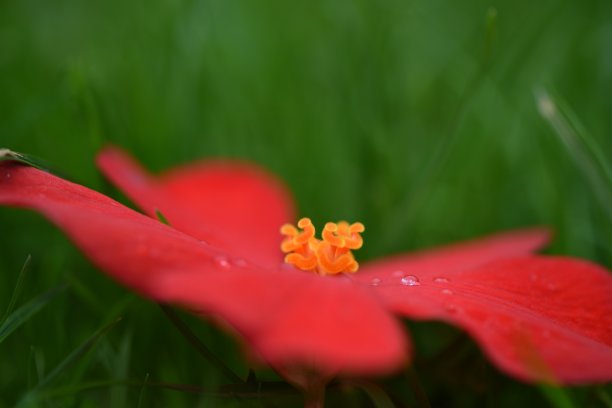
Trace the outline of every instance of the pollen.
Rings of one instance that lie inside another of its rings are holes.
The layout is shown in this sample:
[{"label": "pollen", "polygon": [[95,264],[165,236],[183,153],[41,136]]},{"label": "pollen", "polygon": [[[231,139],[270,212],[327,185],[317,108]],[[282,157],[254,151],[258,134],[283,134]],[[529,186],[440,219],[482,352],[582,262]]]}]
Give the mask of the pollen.
[{"label": "pollen", "polygon": [[309,271],[322,275],[331,275],[343,273],[352,273],[357,271],[359,266],[351,251],[361,248],[363,244],[361,234],[365,229],[364,225],[359,222],[350,224],[343,221],[336,223],[330,222],[326,223],[319,239],[315,237],[315,228],[309,218],[303,218],[298,221],[297,226],[286,224],[282,226],[280,231],[285,237],[281,245],[281,249],[285,254],[285,262],[305,271]]}]

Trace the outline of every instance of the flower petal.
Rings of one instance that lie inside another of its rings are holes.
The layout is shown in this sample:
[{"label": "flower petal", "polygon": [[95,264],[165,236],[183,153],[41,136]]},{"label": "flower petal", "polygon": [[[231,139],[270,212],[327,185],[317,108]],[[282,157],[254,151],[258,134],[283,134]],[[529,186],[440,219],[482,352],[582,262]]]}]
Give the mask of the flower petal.
[{"label": "flower petal", "polygon": [[400,277],[381,282],[375,289],[388,308],[410,318],[443,320],[463,328],[474,337],[494,363],[502,370],[522,380],[570,384],[612,381],[612,276],[605,269],[587,262],[568,258],[528,256],[519,258],[498,260],[471,270],[438,270],[436,275],[426,270],[422,275],[412,269],[420,284],[411,286],[403,284]]},{"label": "flower petal", "polygon": [[447,273],[470,269],[496,259],[527,254],[539,249],[546,245],[550,239],[550,231],[545,228],[531,228],[500,233],[486,237],[413,253],[397,255],[367,263],[362,264],[359,273],[355,275],[355,279],[364,282],[375,282],[399,275],[415,275],[432,277]]},{"label": "flower petal", "polygon": [[60,227],[95,264],[121,282],[150,297],[159,298],[158,287],[155,283],[157,277],[177,269],[190,269],[211,261],[218,251],[213,248],[146,216],[133,211],[105,196],[37,169],[12,162],[0,162],[0,204],[29,208],[40,212]]},{"label": "flower petal", "polygon": [[155,217],[155,210],[161,211],[173,227],[224,249],[236,255],[265,266],[276,266],[282,262],[282,254],[279,248],[281,239],[279,231],[280,226],[293,220],[293,205],[287,190],[273,176],[254,166],[243,162],[217,161],[202,162],[175,169],[157,178],[152,177],[124,152],[114,147],[108,147],[101,152],[97,159],[100,169],[141,208],[149,215]]},{"label": "flower petal", "polygon": [[0,204],[30,208],[41,213],[59,226],[96,265],[122,283],[157,301],[179,303],[198,312],[218,317],[242,334],[256,355],[276,367],[308,366],[324,373],[378,374],[387,372],[404,364],[408,351],[407,341],[397,322],[382,307],[379,301],[349,280],[319,277],[287,268],[264,269],[252,263],[228,254],[146,216],[139,214],[100,194],[37,169],[10,162],[2,162],[0,166]]},{"label": "flower petal", "polygon": [[[301,369],[314,371],[323,376],[333,376],[339,373],[354,375],[388,374],[404,365],[411,350],[406,337],[398,323],[369,292],[353,284],[350,280],[336,277],[323,277],[286,268],[275,270],[265,270],[255,274],[235,266],[224,274],[217,274],[209,279],[196,274],[169,276],[163,285],[171,289],[170,300],[181,303],[197,310],[208,312],[213,309],[240,331],[254,347],[258,357],[282,371]],[[197,288],[208,287],[205,296]]]}]

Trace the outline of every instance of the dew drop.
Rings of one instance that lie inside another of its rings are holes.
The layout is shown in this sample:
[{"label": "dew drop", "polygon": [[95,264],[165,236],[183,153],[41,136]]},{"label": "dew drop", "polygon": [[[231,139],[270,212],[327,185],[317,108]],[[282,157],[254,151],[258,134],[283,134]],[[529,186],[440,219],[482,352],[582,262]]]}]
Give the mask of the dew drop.
[{"label": "dew drop", "polygon": [[449,279],[445,277],[439,276],[440,277],[436,277],[432,280],[436,283],[449,283],[450,281]]},{"label": "dew drop", "polygon": [[293,265],[289,264],[285,262],[283,262],[280,264],[280,268],[287,271],[295,271],[296,269],[297,268]]},{"label": "dew drop", "polygon": [[416,276],[412,275],[407,275],[403,277],[402,277],[400,281],[401,285],[412,286],[416,286],[420,285],[420,281],[419,280]]},{"label": "dew drop", "polygon": [[381,284],[382,280],[379,278],[374,278],[370,281],[370,285],[375,286],[379,286]]},{"label": "dew drop", "polygon": [[7,179],[11,178],[11,173],[9,173],[7,172],[5,176]]},{"label": "dew drop", "polygon": [[546,285],[546,289],[549,291],[554,292],[558,290],[559,288],[557,284],[553,283],[549,283],[547,284]]},{"label": "dew drop", "polygon": [[141,256],[145,255],[147,253],[147,249],[146,245],[142,244],[139,244],[136,248],[136,253]]},{"label": "dew drop", "polygon": [[219,255],[215,257],[214,260],[217,266],[223,269],[230,269],[231,267],[231,265],[229,261],[226,257],[222,255]]},{"label": "dew drop", "polygon": [[232,262],[235,266],[240,267],[245,267],[248,265],[247,261],[241,258],[236,258],[232,260]]},{"label": "dew drop", "polygon": [[450,313],[457,313],[458,311],[458,309],[456,305],[452,304],[446,304],[445,307],[446,311],[448,311]]},{"label": "dew drop", "polygon": [[393,278],[394,277],[403,277],[405,274],[405,272],[401,270],[397,270],[392,273]]},{"label": "dew drop", "polygon": [[445,289],[441,290],[441,292],[443,295],[451,295],[454,293],[449,289]]},{"label": "dew drop", "polygon": [[346,284],[350,284],[353,280],[349,273],[341,273],[341,276],[338,277],[342,282]]}]

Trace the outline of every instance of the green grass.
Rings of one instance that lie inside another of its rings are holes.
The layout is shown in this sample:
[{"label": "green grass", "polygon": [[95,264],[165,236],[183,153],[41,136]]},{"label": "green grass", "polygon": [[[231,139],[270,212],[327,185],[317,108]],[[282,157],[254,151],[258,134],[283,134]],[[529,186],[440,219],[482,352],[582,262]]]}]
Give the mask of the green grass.
[{"label": "green grass", "polygon": [[[368,226],[362,259],[459,240],[499,230],[535,224],[551,225],[557,233],[551,252],[583,257],[612,266],[612,215],[611,211],[612,125],[612,3],[605,1],[406,1],[251,0],[53,1],[0,1],[0,147],[31,154],[72,179],[114,197],[121,197],[96,171],[92,157],[105,142],[123,146],[154,171],[206,157],[238,157],[255,161],[279,175],[292,188],[301,214],[311,216],[317,225],[329,219],[358,219]],[[0,344],[0,408],[29,403],[45,407],[220,406],[300,405],[300,397],[279,386],[275,374],[259,368],[257,378],[267,381],[263,396],[253,397],[253,389],[219,393],[220,386],[229,384],[221,372],[199,354],[156,305],[138,298],[97,272],[62,234],[36,214],[0,208],[0,311],[21,311],[42,293],[66,283],[69,287],[30,315]],[[414,373],[433,407],[486,406],[610,407],[611,387],[584,387],[559,390],[522,385],[494,371],[469,341],[442,370],[419,367]],[[388,406],[389,398],[422,407],[422,397],[404,376],[330,390],[328,405]],[[250,368],[233,338],[207,322],[181,314],[195,334],[233,371],[245,379]],[[450,344],[456,333],[441,325],[411,324],[418,352],[436,354],[430,343]],[[541,114],[542,95],[550,95],[561,116]],[[120,321],[93,342],[91,334],[120,317]],[[29,253],[32,260],[22,280],[19,273]],[[188,392],[167,385],[196,387]],[[567,131],[576,143],[567,143]]]}]

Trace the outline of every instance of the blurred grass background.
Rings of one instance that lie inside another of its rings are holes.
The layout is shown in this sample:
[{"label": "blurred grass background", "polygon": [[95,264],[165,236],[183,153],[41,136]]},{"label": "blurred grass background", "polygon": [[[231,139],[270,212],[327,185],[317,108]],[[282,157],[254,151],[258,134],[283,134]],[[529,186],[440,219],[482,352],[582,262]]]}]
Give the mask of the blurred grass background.
[{"label": "blurred grass background", "polygon": [[[311,216],[318,225],[329,219],[363,220],[368,229],[362,259],[459,240],[504,229],[537,224],[551,225],[557,233],[551,252],[583,257],[612,266],[611,191],[603,173],[585,171],[597,157],[609,170],[612,156],[612,4],[608,0],[572,1],[401,1],[397,0],[305,1],[150,0],[146,1],[0,1],[0,146],[44,158],[74,180],[115,197],[121,197],[96,171],[92,158],[104,143],[115,143],[127,149],[153,171],[207,157],[238,157],[256,161],[280,176],[294,193],[301,215]],[[157,306],[136,297],[99,274],[57,230],[35,214],[3,207],[0,211],[0,313],[7,307],[25,260],[31,253],[17,307],[64,282],[69,285],[0,345],[0,408],[22,404],[48,407],[223,406],[300,403],[299,397],[236,398],[168,390],[157,383],[191,384],[210,391],[228,382],[186,342]],[[504,406],[612,407],[611,387],[586,387],[562,390],[526,386],[499,375],[469,343],[441,368],[418,363],[415,371],[433,407]],[[236,342],[213,326],[182,315],[204,341],[243,377],[248,368]],[[457,334],[439,324],[410,324],[420,359],[426,362]],[[541,116],[536,98],[545,89],[572,119],[577,143],[568,148],[554,119]],[[330,394],[328,404],[385,405],[376,385],[341,388]],[[400,376],[378,382],[395,401],[424,407],[409,380]],[[62,366],[62,362],[95,332],[119,316],[123,317],[91,349]],[[257,375],[274,380],[274,374],[259,370]]]}]

